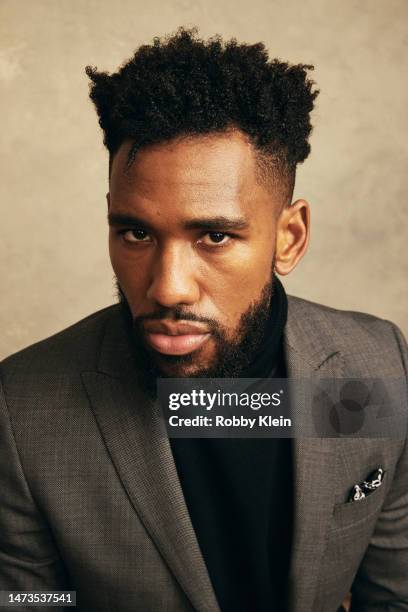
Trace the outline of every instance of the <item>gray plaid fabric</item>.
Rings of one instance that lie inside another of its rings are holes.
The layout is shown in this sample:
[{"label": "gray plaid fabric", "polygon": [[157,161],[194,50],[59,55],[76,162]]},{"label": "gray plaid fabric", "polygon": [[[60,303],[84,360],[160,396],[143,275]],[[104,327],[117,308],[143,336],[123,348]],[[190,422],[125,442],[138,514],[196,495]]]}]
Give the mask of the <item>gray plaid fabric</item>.
[{"label": "gray plaid fabric", "polygon": [[[2,391],[0,402],[0,590],[77,590],[78,610],[89,612],[220,611],[188,514],[168,441],[161,435],[156,407],[148,402],[136,384],[129,343],[116,305],[94,314],[70,328],[5,360],[1,365]],[[295,479],[295,519],[290,581],[290,612],[335,612],[351,588],[353,612],[408,611],[408,456],[405,431],[399,439],[314,438],[293,440]],[[322,377],[406,377],[407,347],[398,328],[391,323],[362,313],[340,311],[289,296],[288,320],[284,335],[288,376],[295,378]],[[380,465],[386,470],[383,485],[358,503],[347,503],[349,490]]]}]

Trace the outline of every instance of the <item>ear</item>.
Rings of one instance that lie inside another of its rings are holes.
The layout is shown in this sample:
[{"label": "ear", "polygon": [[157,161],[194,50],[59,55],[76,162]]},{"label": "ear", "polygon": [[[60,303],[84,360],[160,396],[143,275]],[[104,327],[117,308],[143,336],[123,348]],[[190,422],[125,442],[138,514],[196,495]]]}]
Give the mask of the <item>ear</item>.
[{"label": "ear", "polygon": [[299,199],[291,205],[285,207],[278,218],[275,257],[275,269],[278,274],[283,275],[289,274],[295,267],[305,253],[309,242],[310,230],[310,208],[308,203],[304,200]]},{"label": "ear", "polygon": [[109,191],[106,195],[106,196],[108,211],[109,213],[110,205],[110,194]]}]

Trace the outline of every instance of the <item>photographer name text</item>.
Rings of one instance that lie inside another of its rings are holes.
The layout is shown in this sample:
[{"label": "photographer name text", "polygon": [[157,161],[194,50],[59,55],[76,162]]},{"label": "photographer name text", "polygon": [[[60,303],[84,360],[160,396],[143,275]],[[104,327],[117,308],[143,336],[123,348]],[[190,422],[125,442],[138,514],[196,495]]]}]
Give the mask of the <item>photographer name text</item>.
[{"label": "photographer name text", "polygon": [[168,420],[170,427],[209,427],[207,428],[217,427],[253,429],[255,426],[268,428],[275,427],[291,427],[292,423],[291,419],[283,416],[275,417],[268,415],[253,417],[236,416],[226,417],[219,415],[211,417],[200,415],[188,418],[175,415],[171,415]]}]

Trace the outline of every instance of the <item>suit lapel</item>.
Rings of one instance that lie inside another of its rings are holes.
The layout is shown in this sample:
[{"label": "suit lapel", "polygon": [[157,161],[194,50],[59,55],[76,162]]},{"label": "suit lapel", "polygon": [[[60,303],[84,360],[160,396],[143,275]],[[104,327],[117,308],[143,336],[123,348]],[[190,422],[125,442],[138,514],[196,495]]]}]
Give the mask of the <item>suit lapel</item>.
[{"label": "suit lapel", "polygon": [[219,608],[190,519],[183,495],[168,439],[163,431],[158,409],[139,388],[135,379],[132,353],[120,321],[114,321],[107,330],[97,371],[81,373],[94,414],[109,453],[124,487],[132,504],[163,558],[195,609],[200,612],[219,612]]},{"label": "suit lapel", "polygon": [[[294,489],[294,522],[291,566],[289,579],[290,595],[289,612],[303,612],[312,610],[320,573],[320,567],[323,557],[327,531],[333,506],[335,493],[331,481],[336,459],[336,450],[339,440],[334,438],[298,438],[293,439]],[[322,328],[311,326],[310,319],[299,312],[299,306],[305,302],[298,302],[289,296],[288,319],[284,334],[284,349],[286,360],[288,378],[309,380],[321,377],[339,377],[343,375],[343,364],[341,354],[332,347],[330,338],[317,340]],[[296,396],[291,400],[297,402]],[[319,407],[324,410],[324,406]]]}]

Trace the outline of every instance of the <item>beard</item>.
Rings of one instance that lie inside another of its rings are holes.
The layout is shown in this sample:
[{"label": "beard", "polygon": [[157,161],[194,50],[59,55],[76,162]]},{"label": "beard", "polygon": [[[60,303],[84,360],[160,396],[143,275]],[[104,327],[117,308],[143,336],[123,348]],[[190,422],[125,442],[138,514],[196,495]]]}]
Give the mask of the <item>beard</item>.
[{"label": "beard", "polygon": [[[118,299],[125,311],[128,318],[132,318],[132,337],[139,377],[145,387],[151,390],[155,388],[157,378],[180,378],[184,377],[199,378],[233,378],[242,376],[262,344],[270,314],[270,309],[273,292],[273,271],[270,278],[264,286],[257,300],[253,301],[247,309],[241,316],[231,339],[231,332],[215,320],[198,316],[185,310],[183,306],[168,308],[162,307],[150,314],[133,318],[130,308],[125,295],[117,280],[116,284]],[[203,322],[207,325],[215,344],[215,353],[210,363],[200,366],[199,357],[195,352],[184,355],[165,355],[148,348],[145,343],[142,324],[146,319],[150,320],[166,319]]]}]

